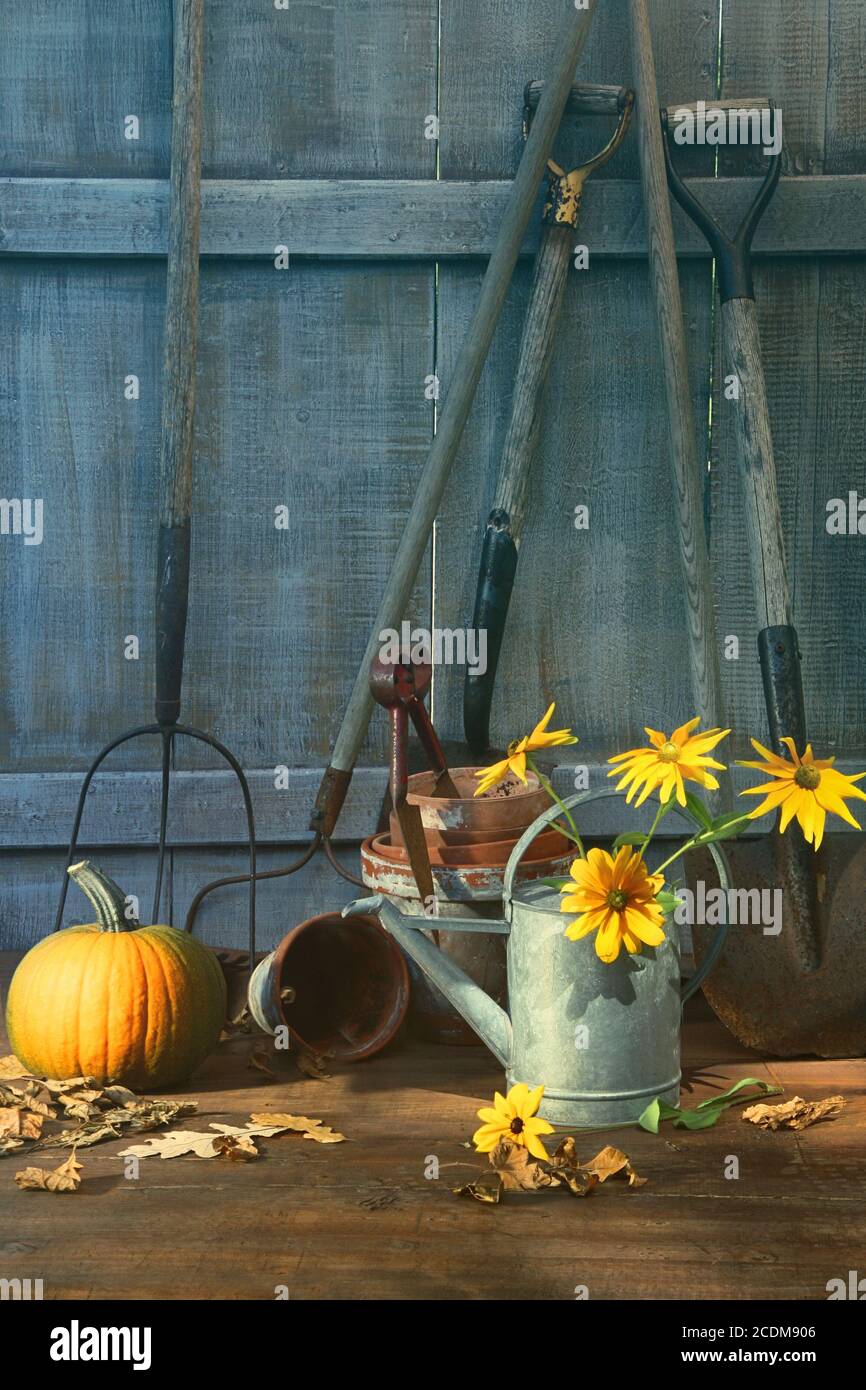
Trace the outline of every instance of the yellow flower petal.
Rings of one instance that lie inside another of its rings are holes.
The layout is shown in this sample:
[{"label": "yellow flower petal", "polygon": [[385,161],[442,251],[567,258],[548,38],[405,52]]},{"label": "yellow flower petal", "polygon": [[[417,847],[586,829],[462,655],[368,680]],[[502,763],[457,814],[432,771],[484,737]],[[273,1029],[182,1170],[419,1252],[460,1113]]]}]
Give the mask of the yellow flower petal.
[{"label": "yellow flower petal", "polygon": [[537,1159],[544,1161],[549,1159],[549,1155],[545,1147],[538,1136],[524,1130],[524,1143],[526,1148],[530,1154]]}]

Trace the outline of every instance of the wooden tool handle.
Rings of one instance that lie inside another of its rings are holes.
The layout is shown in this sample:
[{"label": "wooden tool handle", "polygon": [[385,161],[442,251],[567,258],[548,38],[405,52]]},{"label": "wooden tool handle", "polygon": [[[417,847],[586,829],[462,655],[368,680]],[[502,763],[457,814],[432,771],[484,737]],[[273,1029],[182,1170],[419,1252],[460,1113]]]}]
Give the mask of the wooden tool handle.
[{"label": "wooden tool handle", "polygon": [[575,66],[587,39],[592,17],[601,0],[587,0],[586,10],[563,4],[561,8],[561,28],[555,43],[551,72],[541,95],[482,284],[474,315],[455,366],[427,463],[416,488],[415,497],[355,681],[314,808],[312,828],[335,823],[349,779],[333,777],[334,772],[349,773],[357,758],[373,709],[366,675],[379,646],[382,629],[399,627],[424,554],[520,250],[544,170],[570,92]]},{"label": "wooden tool handle", "polygon": [[743,490],[745,539],[750,561],[759,628],[791,625],[792,617],[779,499],[755,300],[738,298],[729,300],[720,307],[726,355],[726,372],[737,377],[739,400],[728,403],[736,416],[737,455]]},{"label": "wooden tool handle", "polygon": [[[722,723],[722,706],[718,645],[716,641],[712,581],[703,517],[702,477],[704,470],[699,456],[689,380],[687,350],[659,114],[655,70],[646,0],[630,0],[630,13],[638,143],[649,247],[649,268],[657,322],[670,432],[670,455],[688,625],[690,672],[695,707],[706,727]],[[723,792],[729,796],[728,785],[723,779]]]},{"label": "wooden tool handle", "polygon": [[519,548],[525,517],[531,465],[537,445],[542,415],[541,407],[544,387],[552,358],[576,232],[571,227],[546,225],[542,229],[528,308],[523,328],[510,422],[503,449],[493,508],[506,512],[510,520],[510,533],[515,546]]},{"label": "wooden tool handle", "polygon": [[174,0],[174,32],[173,107],[161,443],[159,467],[159,525],[155,617],[155,712],[158,723],[171,726],[179,719],[188,605],[190,554],[190,525],[193,461],[199,260],[200,178],[202,132],[202,57],[204,0]]},{"label": "wooden tool handle", "polygon": [[160,473],[160,522],[168,527],[186,523],[190,518],[194,422],[199,264],[200,181],[202,133],[202,80],[203,0],[174,0],[174,52],[170,189]]}]

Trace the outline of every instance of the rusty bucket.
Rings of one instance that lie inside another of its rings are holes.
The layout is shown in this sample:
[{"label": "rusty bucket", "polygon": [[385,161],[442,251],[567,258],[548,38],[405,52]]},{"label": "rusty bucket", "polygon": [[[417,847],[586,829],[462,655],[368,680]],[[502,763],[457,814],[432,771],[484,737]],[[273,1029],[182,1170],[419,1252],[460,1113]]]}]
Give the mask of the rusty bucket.
[{"label": "rusty bucket", "polygon": [[395,1037],[406,1015],[410,994],[409,974],[403,953],[374,917],[361,915],[350,922],[338,913],[326,913],[305,920],[290,930],[276,949],[258,964],[249,982],[248,1005],[256,1024],[272,1035],[282,1026],[287,1027],[292,1046],[326,1054],[337,1060],[351,1062],[370,1058]]}]

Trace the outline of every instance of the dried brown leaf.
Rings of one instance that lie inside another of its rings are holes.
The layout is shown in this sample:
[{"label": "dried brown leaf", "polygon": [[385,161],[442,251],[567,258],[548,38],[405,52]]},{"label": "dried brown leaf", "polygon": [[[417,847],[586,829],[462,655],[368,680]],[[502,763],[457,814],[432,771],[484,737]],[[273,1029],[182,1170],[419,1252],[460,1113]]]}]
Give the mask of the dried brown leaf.
[{"label": "dried brown leaf", "polygon": [[30,1112],[22,1107],[17,1107],[0,1108],[0,1137],[8,1137],[31,1140],[40,1138],[44,1116]]},{"label": "dried brown leaf", "polygon": [[0,1158],[8,1154],[24,1147],[24,1141],[12,1135],[0,1135]]},{"label": "dried brown leaf", "polygon": [[600,1183],[605,1182],[607,1178],[621,1174],[627,1178],[630,1187],[638,1187],[646,1184],[648,1179],[640,1177],[634,1169],[627,1155],[613,1146],[607,1146],[597,1154],[595,1158],[583,1165],[586,1172],[597,1176]]},{"label": "dried brown leaf", "polygon": [[598,1175],[590,1173],[580,1165],[574,1141],[570,1136],[561,1141],[551,1160],[549,1172],[552,1180],[557,1185],[566,1187],[575,1197],[584,1197],[590,1194],[599,1183]]},{"label": "dried brown leaf", "polygon": [[320,1143],[329,1143],[346,1142],[346,1136],[325,1125],[323,1121],[302,1116],[295,1116],[283,1113],[260,1112],[250,1115],[252,1124],[275,1126],[281,1131],[289,1131],[301,1133],[304,1137]]},{"label": "dried brown leaf", "polygon": [[750,1107],[742,1112],[742,1119],[764,1129],[775,1130],[784,1129],[801,1130],[825,1119],[835,1118],[845,1106],[845,1098],[839,1094],[810,1102],[796,1095],[789,1101],[773,1105],[759,1104]]},{"label": "dried brown leaf", "polygon": [[503,1188],[501,1177],[498,1171],[482,1170],[475,1179],[461,1186],[452,1189],[455,1195],[469,1197],[484,1204],[499,1204]]},{"label": "dried brown leaf", "polygon": [[247,1161],[260,1157],[259,1152],[252,1138],[247,1136],[221,1135],[213,1140],[213,1147],[217,1156],[227,1158],[233,1161]]},{"label": "dried brown leaf", "polygon": [[80,1187],[82,1166],[77,1160],[74,1150],[67,1160],[55,1170],[49,1170],[33,1167],[29,1167],[15,1174],[15,1181],[22,1190],[44,1190],[52,1192],[75,1192]]},{"label": "dried brown leaf", "polygon": [[308,1049],[299,1049],[294,1055],[298,1069],[309,1078],[319,1080],[330,1079],[331,1075],[326,1064],[330,1054],[314,1052]]},{"label": "dried brown leaf", "polygon": [[7,1055],[0,1058],[0,1078],[7,1079],[22,1077],[30,1075],[28,1069],[13,1055]]},{"label": "dried brown leaf", "polygon": [[192,1153],[205,1158],[215,1157],[218,1151],[216,1145],[219,1139],[226,1136],[243,1140],[258,1137],[272,1137],[286,1127],[270,1124],[252,1125],[241,1127],[212,1123],[209,1128],[217,1133],[193,1131],[171,1131],[165,1134],[155,1135],[142,1144],[131,1146],[119,1152],[120,1157],[133,1156],[143,1158],[158,1156],[164,1159],[168,1159]]},{"label": "dried brown leaf", "polygon": [[503,1188],[507,1190],[526,1191],[534,1192],[551,1186],[553,1181],[551,1177],[530,1155],[526,1149],[503,1137],[488,1155],[490,1163],[501,1179]]},{"label": "dried brown leaf", "polygon": [[263,1045],[259,1045],[250,1052],[247,1063],[248,1069],[258,1071],[270,1079],[274,1079],[276,1075],[271,1066],[271,1058]]}]

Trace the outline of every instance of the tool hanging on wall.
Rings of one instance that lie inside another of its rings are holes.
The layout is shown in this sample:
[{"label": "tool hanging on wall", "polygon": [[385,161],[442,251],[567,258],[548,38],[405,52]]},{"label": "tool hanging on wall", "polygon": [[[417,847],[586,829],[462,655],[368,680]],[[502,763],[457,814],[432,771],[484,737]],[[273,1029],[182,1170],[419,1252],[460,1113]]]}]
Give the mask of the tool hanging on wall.
[{"label": "tool hanging on wall", "polygon": [[[259,879],[281,877],[297,872],[322,848],[335,870],[356,882],[337,862],[330,844],[372,714],[374,701],[369,688],[369,674],[385,629],[400,629],[465,427],[486,358],[530,220],[538,189],[570,94],[575,68],[586,42],[593,16],[603,0],[587,0],[579,10],[571,0],[561,0],[563,16],[551,65],[525,145],[483,279],[475,311],[455,366],[433,441],[369,637],[313,809],[310,825],[313,837],[301,855],[289,865],[258,875]],[[191,929],[203,898],[215,889],[247,881],[243,874],[207,883],[190,905],[186,925]]]},{"label": "tool hanging on wall", "polygon": [[[689,664],[693,709],[707,729],[724,724],[719,652],[715,623],[712,577],[705,529],[703,483],[706,462],[699,457],[689,375],[687,348],[662,136],[658,115],[659,103],[647,0],[629,0],[632,60],[636,96],[635,121],[647,235],[650,280],[655,311],[670,433],[670,458],[673,500],[676,510],[689,646]],[[720,775],[720,798],[724,807],[730,806],[730,783],[725,773]]]},{"label": "tool hanging on wall", "polygon": [[[783,917],[778,936],[742,928],[732,933],[716,978],[706,986],[707,997],[720,1017],[743,1042],[783,1056],[814,1052],[826,1056],[843,1056],[866,1051],[866,947],[860,914],[851,909],[862,901],[862,879],[849,861],[839,878],[831,906],[826,889],[828,850],[814,851],[793,827],[785,833],[735,846],[739,880],[751,886],[761,879],[783,889]],[[789,736],[801,754],[807,745],[807,729],[798,637],[794,624],[751,263],[751,245],[757,226],[779,182],[782,154],[771,155],[763,182],[736,233],[729,236],[703,206],[675,168],[671,152],[669,111],[661,110],[668,178],[673,195],[706,236],[716,259],[726,376],[732,373],[739,386],[738,399],[727,406],[734,411],[738,466],[742,486],[746,540],[759,628],[758,653],[772,749],[784,758],[790,757],[782,739]],[[770,111],[775,122],[776,112],[770,100],[737,99],[736,106]],[[677,113],[696,109],[686,104],[675,107]]]},{"label": "tool hanging on wall", "polygon": [[[159,922],[166,847],[170,781],[175,740],[184,735],[212,747],[232,769],[240,786],[246,815],[249,848],[249,968],[252,973],[255,954],[255,837],[252,803],[246,778],[234,754],[210,733],[179,723],[189,590],[199,259],[200,179],[202,131],[202,57],[204,0],[174,0],[172,128],[163,393],[159,471],[159,524],[156,578],[155,644],[155,722],[123,733],[101,750],[85,774],[75,816],[66,867],[73,862],[87,796],[94,774],[112,750],[140,736],[158,735],[162,746],[160,812],[156,878],[151,921]],[[69,880],[64,872],[54,930],[61,926]]]},{"label": "tool hanging on wall", "polygon": [[[572,115],[618,115],[617,129],[601,150],[587,162],[567,172],[548,160],[548,188],[542,216],[542,230],[522,336],[510,420],[505,440],[492,508],[485,529],[472,624],[473,630],[487,632],[487,662],[483,673],[467,670],[464,687],[463,719],[466,738],[474,754],[483,754],[490,745],[490,716],[495,680],[515,575],[529,492],[529,479],[540,436],[543,395],[556,340],[586,180],[612,158],[624,139],[630,123],[634,97],[630,89],[577,84],[572,87],[566,111]],[[524,133],[527,137],[544,84],[535,81],[526,87]]]}]

